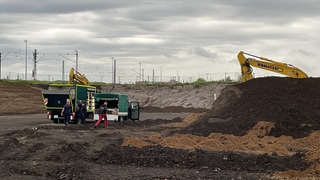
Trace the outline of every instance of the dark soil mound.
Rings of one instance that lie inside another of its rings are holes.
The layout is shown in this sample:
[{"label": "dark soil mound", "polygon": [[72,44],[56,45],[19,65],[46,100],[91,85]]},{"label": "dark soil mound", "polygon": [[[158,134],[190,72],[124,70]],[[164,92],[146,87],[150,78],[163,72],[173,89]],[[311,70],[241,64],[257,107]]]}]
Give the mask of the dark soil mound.
[{"label": "dark soil mound", "polygon": [[303,170],[310,165],[306,162],[301,160],[305,155],[298,153],[293,156],[278,156],[258,155],[248,154],[237,152],[225,152],[219,151],[219,152],[199,150],[192,151],[181,149],[175,149],[158,146],[147,146],[142,148],[130,147],[109,146],[105,146],[102,150],[97,152],[96,156],[94,156],[92,160],[100,164],[111,164],[126,165],[150,167],[179,168],[185,168],[189,169],[193,168],[198,169],[206,169],[212,171],[226,170],[237,171],[241,171],[265,173],[272,173],[275,171],[283,171],[291,169]]},{"label": "dark soil mound", "polygon": [[207,112],[208,110],[209,109],[201,108],[187,108],[176,106],[170,106],[162,108],[149,106],[147,107],[141,107],[141,111],[144,112],[151,112],[149,113],[156,112],[173,113],[181,112],[185,112],[192,113],[190,112],[198,113]]},{"label": "dark soil mound", "polygon": [[226,87],[221,93],[220,97],[215,101],[211,110],[199,120],[195,122],[181,131],[183,133],[191,133],[195,135],[206,136],[214,132],[242,136],[249,130],[259,121],[275,122],[275,128],[271,131],[270,135],[275,136],[288,135],[295,138],[304,137],[314,130],[320,130],[320,78],[315,78],[297,79],[282,77],[269,77],[267,78],[258,78],[239,84]]}]

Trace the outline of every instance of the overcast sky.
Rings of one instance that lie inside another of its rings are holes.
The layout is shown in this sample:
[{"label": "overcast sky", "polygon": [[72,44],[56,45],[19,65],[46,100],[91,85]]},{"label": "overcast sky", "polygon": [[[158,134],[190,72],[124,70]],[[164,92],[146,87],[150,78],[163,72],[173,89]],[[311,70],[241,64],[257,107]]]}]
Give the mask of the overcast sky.
[{"label": "overcast sky", "polygon": [[[227,75],[234,79],[241,69],[237,59],[238,52],[243,51],[294,65],[306,72],[309,76],[318,77],[320,73],[319,67],[320,31],[320,1],[312,0],[299,1],[295,0],[196,0],[119,0],[115,1],[105,0],[51,0],[0,0],[0,51],[2,55],[1,70],[1,77],[16,76],[25,79],[25,59],[27,46],[27,78],[32,79],[31,73],[34,68],[33,53],[37,48],[37,78],[41,80],[55,80],[62,79],[62,65],[64,61],[65,76],[67,76],[71,67],[76,68],[75,62],[76,58],[75,51],[78,51],[78,68],[79,72],[86,75],[90,81],[98,81],[111,82],[112,58],[116,59],[117,67],[117,81],[124,82],[131,82],[139,80],[140,67],[145,81],[155,75],[159,81],[160,76],[165,80],[170,77],[180,76],[180,81],[187,81],[201,77],[207,79],[218,79]],[[271,73],[254,68],[255,76],[265,76]]]}]

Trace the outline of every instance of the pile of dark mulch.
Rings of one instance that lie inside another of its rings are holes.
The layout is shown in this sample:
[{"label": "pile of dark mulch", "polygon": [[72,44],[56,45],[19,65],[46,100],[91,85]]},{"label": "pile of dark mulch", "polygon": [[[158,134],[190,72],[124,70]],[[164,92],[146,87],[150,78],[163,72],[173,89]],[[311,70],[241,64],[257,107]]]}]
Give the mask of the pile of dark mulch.
[{"label": "pile of dark mulch", "polygon": [[242,136],[249,130],[259,121],[275,122],[275,128],[271,131],[270,135],[277,137],[283,135],[287,135],[296,138],[305,137],[314,130],[320,130],[320,78],[314,78],[296,79],[284,77],[268,77],[266,78],[258,78],[239,84],[226,87],[218,98],[213,104],[213,108],[200,119],[189,126],[180,131],[180,133],[189,133],[202,136],[206,136],[213,132]]},{"label": "pile of dark mulch", "polygon": [[191,151],[183,149],[175,149],[159,146],[148,146],[141,148],[133,147],[111,146],[106,146],[100,151],[96,152],[92,159],[95,163],[102,164],[108,164],[127,165],[149,167],[176,168],[199,169],[206,169],[212,171],[226,170],[237,171],[241,171],[265,173],[272,173],[276,171],[297,170],[305,170],[309,165],[306,161],[302,160],[304,155],[303,153],[298,153],[293,156],[270,156],[266,154],[260,155],[249,154],[237,152],[210,151],[200,150]]}]

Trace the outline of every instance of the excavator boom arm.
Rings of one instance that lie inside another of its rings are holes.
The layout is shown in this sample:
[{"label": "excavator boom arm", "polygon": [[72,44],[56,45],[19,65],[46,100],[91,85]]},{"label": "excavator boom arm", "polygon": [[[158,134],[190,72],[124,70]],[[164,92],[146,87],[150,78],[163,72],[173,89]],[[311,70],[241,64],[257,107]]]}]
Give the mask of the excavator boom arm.
[{"label": "excavator boom arm", "polygon": [[[241,52],[238,53],[238,60],[241,66],[242,77],[242,81],[244,82],[249,80],[253,78],[252,72],[253,72],[252,68],[251,66],[270,71],[281,74],[286,75],[293,78],[307,78],[308,76],[307,74],[300,69],[292,65],[268,59],[269,58],[260,57],[246,53],[245,53],[241,51]],[[247,58],[243,55],[245,54],[251,56],[256,58]],[[257,58],[259,59],[254,59]]]},{"label": "excavator boom arm", "polygon": [[70,70],[68,83],[71,84],[73,84],[73,81],[76,80],[82,84],[85,85],[89,85],[89,82],[87,78],[83,75],[77,71],[73,68],[70,69]]}]

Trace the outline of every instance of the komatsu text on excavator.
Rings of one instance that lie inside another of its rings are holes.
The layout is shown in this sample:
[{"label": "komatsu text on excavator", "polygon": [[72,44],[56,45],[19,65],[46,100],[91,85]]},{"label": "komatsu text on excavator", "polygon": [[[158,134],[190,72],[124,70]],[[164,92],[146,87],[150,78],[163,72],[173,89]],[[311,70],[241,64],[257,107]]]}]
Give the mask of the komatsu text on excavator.
[{"label": "komatsu text on excavator", "polygon": [[[307,78],[308,76],[307,74],[298,68],[290,64],[279,62],[262,57],[261,57],[240,51],[238,54],[238,60],[240,64],[241,68],[242,78],[242,82],[244,82],[253,79],[252,71],[253,72],[252,66],[255,67],[274,72],[281,74],[286,75],[293,78]],[[252,57],[245,57],[245,55],[250,56]]]}]

